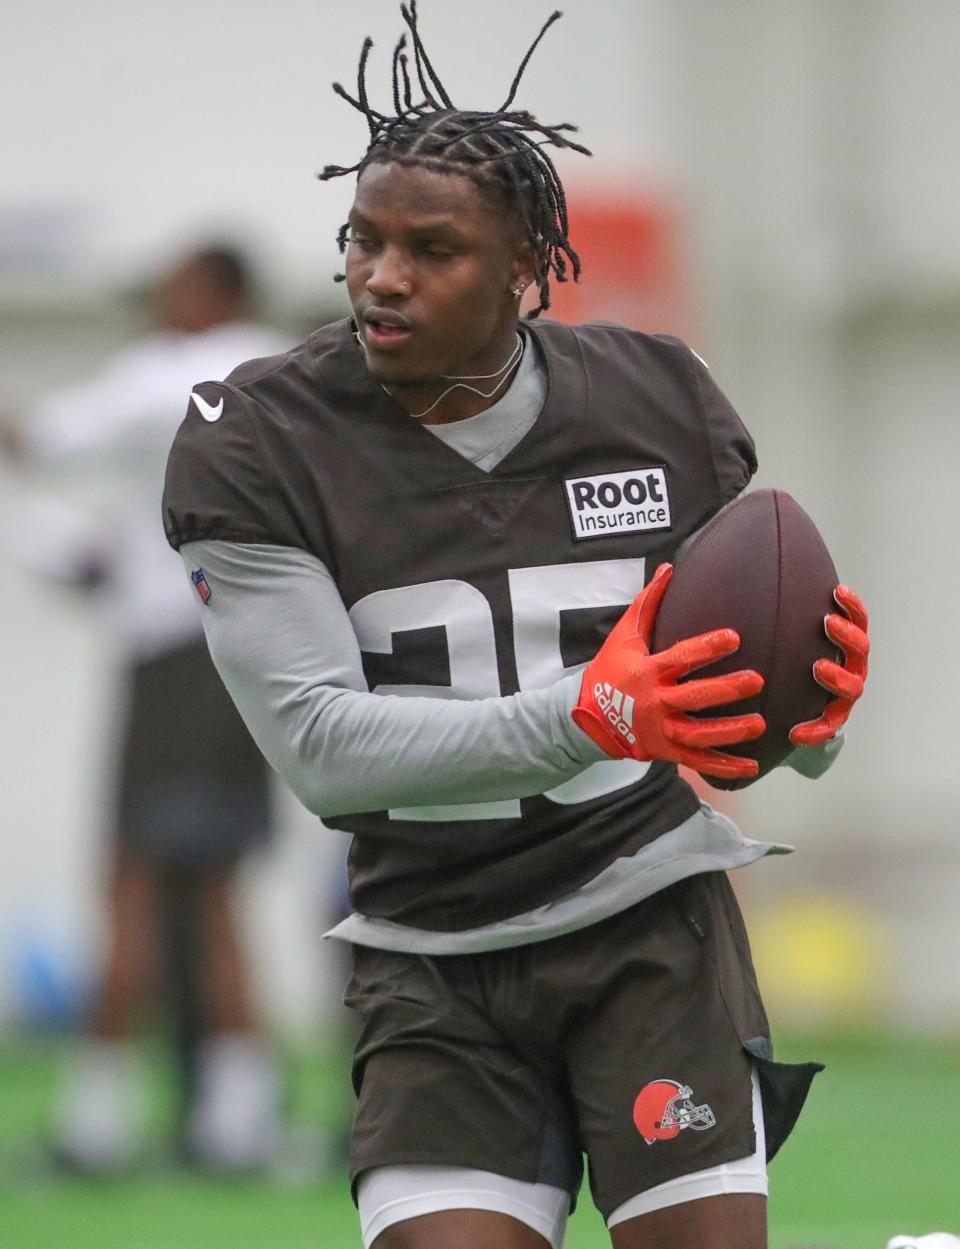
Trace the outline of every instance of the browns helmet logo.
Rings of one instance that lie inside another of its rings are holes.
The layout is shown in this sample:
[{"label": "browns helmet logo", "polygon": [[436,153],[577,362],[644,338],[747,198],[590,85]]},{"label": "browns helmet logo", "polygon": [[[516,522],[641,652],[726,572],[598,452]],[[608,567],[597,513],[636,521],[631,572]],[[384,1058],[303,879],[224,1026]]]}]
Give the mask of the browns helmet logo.
[{"label": "browns helmet logo", "polygon": [[673,1139],[684,1129],[704,1130],[715,1125],[716,1119],[712,1109],[707,1104],[693,1105],[691,1087],[666,1079],[659,1079],[645,1085],[635,1100],[633,1111],[634,1124],[647,1143],[651,1145],[657,1141]]}]

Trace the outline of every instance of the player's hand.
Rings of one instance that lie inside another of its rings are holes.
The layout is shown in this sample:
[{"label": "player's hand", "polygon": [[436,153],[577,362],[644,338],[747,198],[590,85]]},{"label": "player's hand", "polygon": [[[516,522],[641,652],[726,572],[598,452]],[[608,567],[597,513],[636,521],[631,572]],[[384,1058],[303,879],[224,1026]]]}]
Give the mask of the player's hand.
[{"label": "player's hand", "polygon": [[813,674],[818,683],[835,696],[819,718],[796,725],[790,730],[789,741],[798,746],[814,746],[830,740],[847,720],[856,701],[862,694],[868,670],[869,639],[867,634],[868,615],[863,603],[854,590],[840,584],[834,591],[835,601],[845,614],[830,614],[824,618],[824,626],[828,638],[838,646],[845,656],[843,665],[825,658],[817,660],[813,667]]},{"label": "player's hand", "polygon": [[729,778],[757,776],[757,761],[723,753],[712,748],[754,739],[765,731],[765,720],[758,714],[696,719],[685,713],[728,704],[758,694],[764,681],[758,672],[747,670],[678,684],[679,679],[692,671],[738,650],[740,637],[733,629],[719,629],[679,642],[661,653],[651,654],[649,648],[657,612],[672,575],[671,565],[662,564],[610,633],[600,651],[584,672],[579,701],[572,713],[573,721],[613,758],[660,759],[680,763],[707,775]]}]

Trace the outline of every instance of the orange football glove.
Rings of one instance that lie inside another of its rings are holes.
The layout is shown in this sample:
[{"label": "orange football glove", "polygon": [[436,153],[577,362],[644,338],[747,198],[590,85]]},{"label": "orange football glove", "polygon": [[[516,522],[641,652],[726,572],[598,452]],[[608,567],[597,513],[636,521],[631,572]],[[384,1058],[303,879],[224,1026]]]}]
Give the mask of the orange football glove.
[{"label": "orange football glove", "polygon": [[830,740],[847,720],[855,702],[862,694],[868,669],[869,640],[867,635],[868,617],[864,604],[853,590],[840,584],[834,591],[834,599],[846,615],[830,614],[823,619],[826,634],[844,653],[844,665],[825,658],[817,660],[813,667],[813,674],[818,683],[835,696],[817,720],[804,722],[793,727],[789,735],[791,743],[801,746],[814,746]]},{"label": "orange football glove", "polygon": [[693,670],[736,651],[741,639],[733,629],[719,629],[679,642],[662,652],[651,655],[649,647],[657,612],[672,575],[672,566],[663,563],[608,635],[600,651],[584,671],[579,700],[571,714],[577,725],[613,758],[659,759],[680,763],[707,775],[729,778],[755,776],[759,765],[753,760],[722,753],[711,748],[754,739],[765,731],[765,720],[758,714],[697,719],[683,713],[727,704],[758,694],[764,683],[759,673],[748,670],[676,684],[679,679]]}]

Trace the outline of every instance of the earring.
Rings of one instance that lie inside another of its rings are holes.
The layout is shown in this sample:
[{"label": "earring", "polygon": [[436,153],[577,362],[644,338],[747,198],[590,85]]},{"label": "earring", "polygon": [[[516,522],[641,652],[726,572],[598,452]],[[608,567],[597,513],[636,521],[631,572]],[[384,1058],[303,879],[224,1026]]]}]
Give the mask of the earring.
[{"label": "earring", "polygon": [[514,297],[518,299],[521,298],[526,288],[522,285],[519,286],[512,288],[512,293]]}]

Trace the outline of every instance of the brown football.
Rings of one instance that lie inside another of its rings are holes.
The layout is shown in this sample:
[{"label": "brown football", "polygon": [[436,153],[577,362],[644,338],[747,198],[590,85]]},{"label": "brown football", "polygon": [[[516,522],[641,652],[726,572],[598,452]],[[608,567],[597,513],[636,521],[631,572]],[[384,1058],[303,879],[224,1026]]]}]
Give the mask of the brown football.
[{"label": "brown football", "polygon": [[[759,712],[767,721],[767,730],[759,739],[720,749],[757,760],[763,777],[792,750],[787,734],[794,724],[820,716],[831,696],[814,679],[811,666],[820,657],[837,658],[837,652],[824,633],[823,616],[836,609],[832,595],[838,579],[831,555],[810,517],[786,491],[764,488],[739,497],[714,517],[678,553],[672,580],[660,605],[652,642],[654,652],[664,650],[679,640],[721,627],[735,628],[742,642],[735,654],[697,670],[691,677],[714,675],[752,667],[764,676],[765,685],[758,696],[699,714],[717,715]],[[718,789],[739,789],[759,778],[728,780],[706,776],[705,780]]]}]

